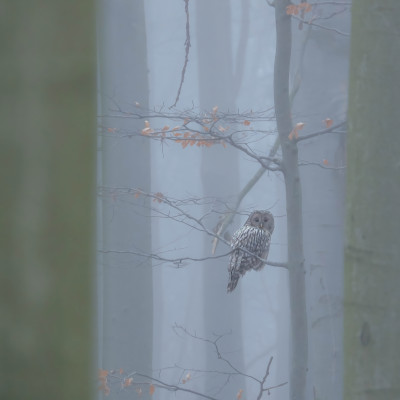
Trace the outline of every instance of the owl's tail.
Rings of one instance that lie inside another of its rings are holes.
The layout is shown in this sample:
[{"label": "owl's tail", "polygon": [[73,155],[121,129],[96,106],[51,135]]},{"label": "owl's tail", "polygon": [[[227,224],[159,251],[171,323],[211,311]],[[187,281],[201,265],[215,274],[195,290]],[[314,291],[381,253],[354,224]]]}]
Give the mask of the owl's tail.
[{"label": "owl's tail", "polygon": [[230,280],[227,287],[227,292],[229,293],[233,291],[236,287],[239,279],[240,278],[240,274],[236,273],[232,273],[230,277]]}]

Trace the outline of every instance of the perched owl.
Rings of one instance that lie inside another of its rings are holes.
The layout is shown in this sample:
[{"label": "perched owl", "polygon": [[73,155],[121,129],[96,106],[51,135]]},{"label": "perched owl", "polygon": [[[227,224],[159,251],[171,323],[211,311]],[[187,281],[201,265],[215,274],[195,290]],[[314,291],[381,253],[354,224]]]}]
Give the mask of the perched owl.
[{"label": "perched owl", "polygon": [[230,259],[229,269],[230,280],[226,291],[230,292],[234,290],[237,285],[240,276],[250,269],[259,270],[264,267],[265,263],[258,258],[266,259],[268,255],[270,245],[271,235],[274,229],[274,217],[269,211],[259,210],[251,213],[244,226],[235,232],[232,238],[231,245],[233,250]]}]

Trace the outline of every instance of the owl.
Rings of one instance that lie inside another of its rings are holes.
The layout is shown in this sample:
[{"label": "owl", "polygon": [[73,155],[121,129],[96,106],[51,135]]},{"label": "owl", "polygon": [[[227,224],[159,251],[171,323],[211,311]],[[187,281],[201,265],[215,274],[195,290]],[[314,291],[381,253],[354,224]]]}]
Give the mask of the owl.
[{"label": "owl", "polygon": [[251,213],[244,226],[235,232],[232,238],[231,244],[232,250],[228,269],[229,273],[229,282],[227,288],[227,292],[232,292],[235,288],[241,275],[250,269],[259,270],[263,268],[265,263],[258,258],[266,259],[268,255],[270,245],[271,235],[274,229],[274,217],[269,211],[259,210]]}]

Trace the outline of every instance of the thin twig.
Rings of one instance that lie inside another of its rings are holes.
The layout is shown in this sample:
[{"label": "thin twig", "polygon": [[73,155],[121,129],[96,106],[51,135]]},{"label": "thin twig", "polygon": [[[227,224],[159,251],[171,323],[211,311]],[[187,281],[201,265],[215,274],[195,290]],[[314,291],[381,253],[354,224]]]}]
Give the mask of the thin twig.
[{"label": "thin twig", "polygon": [[347,121],[343,121],[339,123],[323,130],[312,133],[304,136],[299,136],[297,139],[293,139],[297,142],[303,141],[315,137],[327,134],[328,133],[332,133],[339,128],[340,128],[346,125],[347,123]]},{"label": "thin twig", "polygon": [[175,102],[170,108],[171,108],[175,107],[179,100],[180,95],[181,91],[184,81],[186,70],[188,64],[189,58],[189,50],[191,46],[190,39],[190,29],[189,10],[188,3],[189,5],[189,0],[184,0],[185,4],[186,22],[186,30],[185,51],[185,59],[181,74],[181,79]]}]

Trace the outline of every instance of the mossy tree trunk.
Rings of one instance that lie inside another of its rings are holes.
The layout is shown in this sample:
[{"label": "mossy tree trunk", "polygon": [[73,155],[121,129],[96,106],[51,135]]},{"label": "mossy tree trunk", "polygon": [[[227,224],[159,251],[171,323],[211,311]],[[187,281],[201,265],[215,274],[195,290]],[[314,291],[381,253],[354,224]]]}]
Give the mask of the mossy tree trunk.
[{"label": "mossy tree trunk", "polygon": [[349,122],[346,237],[345,253],[344,352],[344,399],[361,400],[400,399],[400,347],[398,342],[400,333],[400,243],[399,238],[400,216],[400,137],[398,132],[400,124],[400,45],[399,36],[400,4],[397,0],[385,1],[359,0],[353,2],[349,106]]},{"label": "mossy tree trunk", "polygon": [[94,236],[95,130],[95,74],[94,3],[86,0],[72,1],[51,0],[39,2],[33,1],[2,2],[0,22],[1,34],[0,90],[2,131],[0,147],[2,193],[1,197],[0,218],[1,312],[0,395],[1,399],[90,399],[92,390],[92,324],[94,312],[92,308],[92,270]]}]

